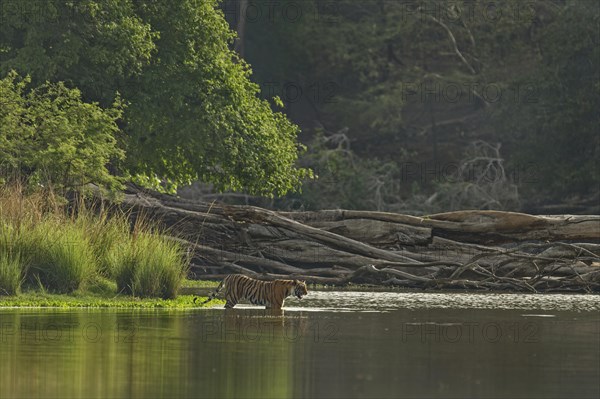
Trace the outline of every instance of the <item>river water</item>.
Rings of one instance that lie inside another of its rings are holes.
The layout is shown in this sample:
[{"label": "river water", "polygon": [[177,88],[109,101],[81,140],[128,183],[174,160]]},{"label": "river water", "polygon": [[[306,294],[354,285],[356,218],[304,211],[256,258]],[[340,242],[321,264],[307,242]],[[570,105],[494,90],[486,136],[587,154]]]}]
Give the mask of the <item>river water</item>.
[{"label": "river water", "polygon": [[600,398],[600,295],[555,295],[357,292],[340,292],[311,292],[301,301],[288,298],[285,310],[280,312],[242,305],[227,311],[221,308],[184,310],[122,310],[0,309],[0,398],[148,398],[152,397],[229,398],[455,398]]}]

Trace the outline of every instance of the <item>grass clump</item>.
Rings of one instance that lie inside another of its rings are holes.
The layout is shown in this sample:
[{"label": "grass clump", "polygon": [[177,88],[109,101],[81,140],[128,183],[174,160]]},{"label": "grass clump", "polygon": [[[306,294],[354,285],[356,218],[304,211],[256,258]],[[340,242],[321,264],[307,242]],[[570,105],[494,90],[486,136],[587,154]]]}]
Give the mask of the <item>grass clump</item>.
[{"label": "grass clump", "polygon": [[120,212],[109,216],[108,212],[102,212],[96,214],[81,208],[73,222],[78,226],[78,228],[84,231],[89,240],[91,246],[98,261],[97,265],[99,274],[107,277],[111,276],[112,270],[112,253],[116,247],[131,240],[130,224],[126,216]]},{"label": "grass clump", "polygon": [[85,233],[77,224],[62,220],[55,220],[48,218],[37,224],[28,226],[28,242],[24,245],[30,248],[30,261],[28,272],[30,279],[41,282],[45,288],[58,293],[70,293],[82,287],[97,272],[97,259]]},{"label": "grass clump", "polygon": [[112,272],[117,283],[117,289],[121,292],[142,297],[152,297],[175,298],[188,270],[184,248],[178,243],[167,239],[155,233],[142,231],[134,235],[132,239],[120,245],[115,246],[110,255]]},{"label": "grass clump", "polygon": [[22,264],[23,264],[19,253],[13,254],[6,252],[0,252],[0,295],[15,295],[19,293],[21,289],[21,285],[23,281]]},{"label": "grass clump", "polygon": [[52,196],[26,193],[13,187],[1,187],[0,192],[0,295],[17,295],[24,283],[29,288],[36,288],[42,292],[61,293],[71,293],[94,288],[94,282],[111,280],[119,292],[145,297],[175,298],[188,270],[184,247],[178,242],[167,238],[149,223],[136,221],[132,233],[128,217],[123,213],[87,208],[82,204],[77,204],[76,211],[67,211],[65,205],[52,200]]},{"label": "grass clump", "polygon": [[23,282],[27,263],[18,247],[14,244],[18,241],[17,236],[18,233],[14,227],[8,224],[0,222],[0,295],[15,295],[19,293]]}]

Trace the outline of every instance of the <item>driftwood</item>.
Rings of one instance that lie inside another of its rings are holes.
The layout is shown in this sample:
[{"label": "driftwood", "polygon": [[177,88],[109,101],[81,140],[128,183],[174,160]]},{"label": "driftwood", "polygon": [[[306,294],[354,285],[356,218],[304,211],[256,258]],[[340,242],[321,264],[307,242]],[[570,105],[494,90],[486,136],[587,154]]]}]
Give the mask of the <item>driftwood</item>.
[{"label": "driftwood", "polygon": [[198,279],[219,279],[229,273],[241,273],[262,279],[297,278],[313,283],[340,285],[351,283],[360,284],[379,284],[432,289],[450,288],[536,292],[561,291],[600,292],[600,216],[563,215],[541,216],[499,211],[460,211],[420,217],[382,212],[331,210],[315,212],[277,212],[250,206],[235,206],[212,203],[198,203],[152,192],[129,189],[120,206],[131,212],[132,217],[143,216],[162,221],[169,229],[171,236],[189,246],[192,253],[192,274]]}]

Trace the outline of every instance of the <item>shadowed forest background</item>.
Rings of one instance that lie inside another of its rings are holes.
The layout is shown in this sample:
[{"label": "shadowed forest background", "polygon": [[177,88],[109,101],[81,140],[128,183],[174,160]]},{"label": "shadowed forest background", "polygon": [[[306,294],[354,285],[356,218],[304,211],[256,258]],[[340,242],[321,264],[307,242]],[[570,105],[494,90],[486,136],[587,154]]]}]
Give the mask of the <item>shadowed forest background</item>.
[{"label": "shadowed forest background", "polygon": [[549,213],[599,213],[600,138],[598,113],[599,101],[598,5],[591,1],[476,2],[434,1],[310,1],[252,2],[236,0],[225,2],[222,7],[232,28],[239,32],[236,48],[253,67],[253,80],[260,84],[264,98],[277,94],[284,100],[286,114],[302,128],[301,141],[308,146],[308,152],[301,157],[301,165],[311,167],[320,178],[304,185],[303,195],[292,195],[274,203],[276,207],[314,209],[332,208],[385,210],[420,214],[461,209],[497,209]]}]

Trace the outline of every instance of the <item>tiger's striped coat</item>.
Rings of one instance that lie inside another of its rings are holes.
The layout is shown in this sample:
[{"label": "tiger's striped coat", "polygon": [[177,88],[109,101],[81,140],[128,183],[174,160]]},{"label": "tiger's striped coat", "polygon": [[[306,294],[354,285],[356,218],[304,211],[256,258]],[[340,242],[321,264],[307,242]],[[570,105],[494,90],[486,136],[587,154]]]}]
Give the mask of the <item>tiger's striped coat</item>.
[{"label": "tiger's striped coat", "polygon": [[225,277],[215,291],[208,298],[203,304],[213,300],[224,287],[226,303],[225,308],[233,308],[240,300],[248,300],[251,304],[264,306],[268,309],[281,309],[286,298],[293,295],[300,299],[307,294],[307,288],[305,282],[297,280],[282,280],[264,281],[258,280],[239,274],[233,274]]}]

